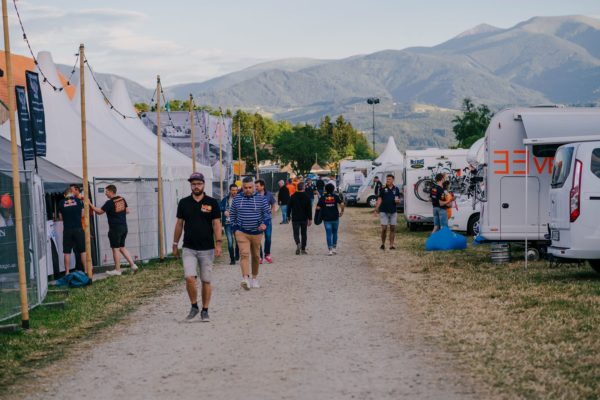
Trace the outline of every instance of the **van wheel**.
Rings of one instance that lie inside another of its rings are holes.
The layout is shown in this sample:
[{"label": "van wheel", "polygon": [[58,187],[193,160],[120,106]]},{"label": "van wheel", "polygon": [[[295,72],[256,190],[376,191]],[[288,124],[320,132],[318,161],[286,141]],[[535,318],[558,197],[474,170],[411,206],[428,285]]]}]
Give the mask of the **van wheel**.
[{"label": "van wheel", "polygon": [[480,215],[481,214],[477,213],[471,216],[468,222],[467,229],[467,234],[469,235],[476,236],[479,234],[480,226]]},{"label": "van wheel", "polygon": [[536,248],[529,248],[527,251],[527,257],[528,261],[538,261],[540,258],[540,253],[538,249]]},{"label": "van wheel", "polygon": [[367,200],[367,205],[368,203],[369,207],[374,208],[376,205],[377,200],[376,196],[369,196]]},{"label": "van wheel", "polygon": [[596,259],[597,260],[588,260],[588,262],[592,268],[593,269],[598,273],[600,274],[600,260]]}]

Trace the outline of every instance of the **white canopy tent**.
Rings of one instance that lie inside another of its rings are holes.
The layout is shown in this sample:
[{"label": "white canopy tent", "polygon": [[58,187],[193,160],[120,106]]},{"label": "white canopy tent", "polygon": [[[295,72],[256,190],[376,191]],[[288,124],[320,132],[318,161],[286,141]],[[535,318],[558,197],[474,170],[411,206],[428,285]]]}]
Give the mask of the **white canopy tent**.
[{"label": "white canopy tent", "polygon": [[467,155],[467,162],[473,166],[477,166],[484,163],[485,149],[485,138],[479,138],[469,149]]},{"label": "white canopy tent", "polygon": [[388,140],[387,144],[383,152],[375,159],[374,164],[378,165],[389,164],[404,164],[404,157],[397,147],[394,139],[391,135]]}]

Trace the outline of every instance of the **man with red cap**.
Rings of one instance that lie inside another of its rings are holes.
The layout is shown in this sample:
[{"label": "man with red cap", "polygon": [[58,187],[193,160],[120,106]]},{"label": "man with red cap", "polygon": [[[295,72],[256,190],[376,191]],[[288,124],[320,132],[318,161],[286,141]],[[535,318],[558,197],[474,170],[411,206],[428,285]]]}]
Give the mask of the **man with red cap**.
[{"label": "man with red cap", "polygon": [[[214,257],[221,255],[222,238],[221,215],[219,204],[215,199],[205,194],[204,190],[205,180],[203,174],[195,172],[189,178],[192,194],[180,200],[177,209],[177,220],[174,233],[173,250],[174,257],[178,257],[178,246],[183,231],[184,235],[182,257],[187,291],[191,304],[191,309],[186,319],[191,320],[200,312],[202,322],[209,322],[208,309],[212,292],[211,279]],[[197,303],[198,296],[196,282],[199,273],[202,284],[202,308],[201,313]]]}]

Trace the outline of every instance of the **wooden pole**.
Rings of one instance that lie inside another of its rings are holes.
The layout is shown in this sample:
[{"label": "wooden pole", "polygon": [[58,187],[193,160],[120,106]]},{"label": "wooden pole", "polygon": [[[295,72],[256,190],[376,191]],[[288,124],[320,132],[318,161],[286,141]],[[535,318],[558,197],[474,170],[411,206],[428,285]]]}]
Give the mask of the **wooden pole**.
[{"label": "wooden pole", "polygon": [[189,103],[189,116],[191,131],[191,135],[192,157],[192,172],[196,172],[196,155],[195,136],[194,115],[193,98],[192,94],[190,94]]},{"label": "wooden pole", "polygon": [[238,173],[240,178],[239,180],[241,181],[241,132],[241,113],[239,113],[238,116]]},{"label": "wooden pole", "polygon": [[159,257],[161,261],[165,259],[164,246],[163,217],[162,185],[161,155],[161,136],[162,136],[160,120],[160,105],[161,87],[160,76],[157,74],[157,82],[156,95],[157,101],[156,105],[157,113],[157,172],[158,194],[158,216],[159,250]]},{"label": "wooden pole", "polygon": [[254,127],[253,132],[253,141],[254,149],[255,161],[256,179],[260,179],[259,176],[259,164],[257,152],[256,137],[256,131]]},{"label": "wooden pole", "polygon": [[87,149],[86,113],[85,92],[85,66],[84,45],[80,44],[79,50],[80,70],[80,84],[81,118],[82,156],[83,175],[82,173],[84,204],[84,226],[86,261],[85,269],[89,278],[93,278],[93,272],[91,252],[90,224],[89,205],[89,192]]},{"label": "wooden pole", "polygon": [[220,108],[221,127],[219,131],[218,130],[219,140],[219,169],[220,191],[220,199],[224,198],[223,187],[223,174],[222,151],[222,138],[224,131],[225,126],[224,125],[224,120],[222,111]]},{"label": "wooden pole", "polygon": [[8,19],[7,0],[2,0],[3,24],[6,68],[8,88],[8,109],[10,130],[11,146],[12,177],[15,213],[15,218],[14,222],[16,233],[17,255],[17,261],[19,280],[21,315],[23,329],[29,329],[29,311],[27,294],[26,269],[24,251],[24,241],[21,198],[20,185],[20,175],[19,171],[17,142],[15,118],[15,106],[16,102],[12,66]]}]

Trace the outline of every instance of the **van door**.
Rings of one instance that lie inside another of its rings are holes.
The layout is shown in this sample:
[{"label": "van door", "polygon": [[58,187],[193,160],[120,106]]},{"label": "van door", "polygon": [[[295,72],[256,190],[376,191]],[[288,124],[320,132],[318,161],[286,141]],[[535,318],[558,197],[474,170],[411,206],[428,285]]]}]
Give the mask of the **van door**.
[{"label": "van door", "polygon": [[575,150],[575,146],[570,145],[560,147],[556,153],[551,178],[550,201],[550,220],[551,236],[553,240],[553,245],[562,246],[559,242],[561,237],[566,238],[565,234],[561,235],[560,230],[569,230],[570,226],[570,193],[573,179],[571,175],[573,168],[573,163]]},{"label": "van door", "polygon": [[[526,233],[539,235],[539,226],[540,222],[539,211],[539,201],[540,187],[538,177],[505,176],[501,178],[500,196],[501,200],[500,222],[501,240],[511,240],[510,234],[520,233],[521,234]],[[527,184],[529,193],[527,197],[528,203],[526,220],[525,193]]]}]

